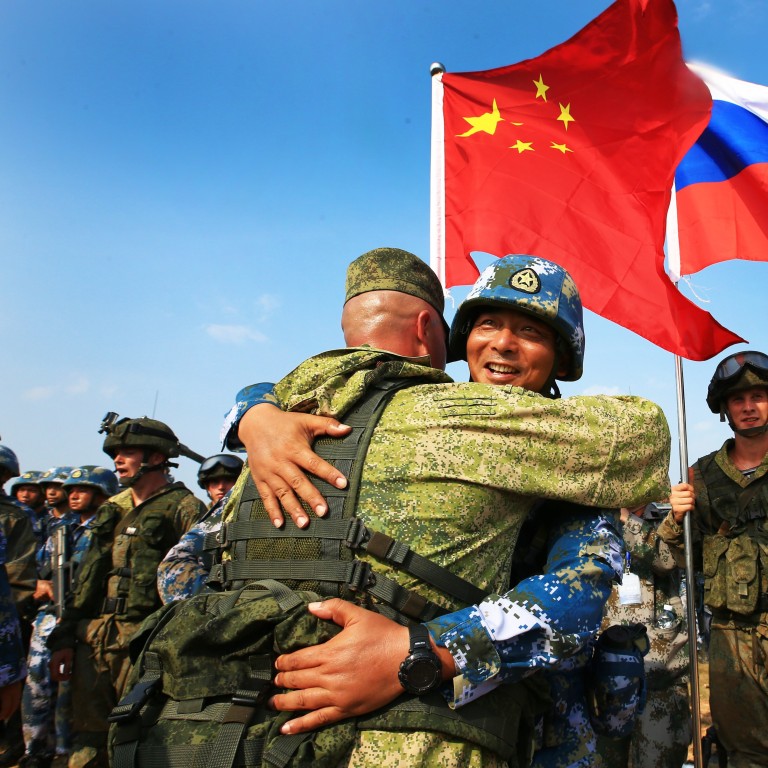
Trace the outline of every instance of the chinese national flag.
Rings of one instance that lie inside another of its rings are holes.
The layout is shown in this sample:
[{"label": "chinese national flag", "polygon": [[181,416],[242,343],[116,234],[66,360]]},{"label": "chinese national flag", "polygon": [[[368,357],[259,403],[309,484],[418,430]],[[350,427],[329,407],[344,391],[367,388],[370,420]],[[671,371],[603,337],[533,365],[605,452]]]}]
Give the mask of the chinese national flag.
[{"label": "chinese national flag", "polygon": [[617,0],[577,35],[534,59],[489,71],[435,76],[437,95],[442,81],[444,178],[437,177],[434,266],[446,286],[472,284],[479,273],[469,255],[473,250],[500,256],[509,253],[530,253],[550,259],[565,267],[577,281],[585,306],[668,350],[692,360],[703,360],[742,340],[680,294],[664,271],[665,220],[676,166],[707,124],[712,101],[706,87],[683,62],[673,0]]}]

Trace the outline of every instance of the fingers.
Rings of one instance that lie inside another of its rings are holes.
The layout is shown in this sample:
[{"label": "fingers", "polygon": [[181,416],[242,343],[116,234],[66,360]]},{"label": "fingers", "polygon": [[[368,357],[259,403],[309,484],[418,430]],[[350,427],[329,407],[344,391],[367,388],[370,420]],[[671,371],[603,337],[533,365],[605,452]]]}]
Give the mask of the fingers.
[{"label": "fingers", "polygon": [[367,610],[348,601],[337,598],[332,598],[321,602],[313,602],[308,604],[308,609],[310,613],[320,618],[333,621],[339,626],[343,627],[350,623],[355,619],[369,613]]},{"label": "fingers", "polygon": [[338,708],[332,707],[325,707],[310,712],[287,722],[281,727],[281,732],[285,735],[302,733],[314,730],[337,722],[344,719],[344,715]]}]

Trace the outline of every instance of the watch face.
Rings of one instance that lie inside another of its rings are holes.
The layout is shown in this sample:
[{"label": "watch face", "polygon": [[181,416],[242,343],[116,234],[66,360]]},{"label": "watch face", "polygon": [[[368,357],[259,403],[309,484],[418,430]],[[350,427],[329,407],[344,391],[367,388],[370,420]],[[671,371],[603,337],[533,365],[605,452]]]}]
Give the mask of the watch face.
[{"label": "watch face", "polygon": [[407,675],[409,686],[418,690],[425,690],[430,688],[436,681],[439,677],[440,671],[436,668],[434,660],[428,659],[415,659],[409,667]]}]

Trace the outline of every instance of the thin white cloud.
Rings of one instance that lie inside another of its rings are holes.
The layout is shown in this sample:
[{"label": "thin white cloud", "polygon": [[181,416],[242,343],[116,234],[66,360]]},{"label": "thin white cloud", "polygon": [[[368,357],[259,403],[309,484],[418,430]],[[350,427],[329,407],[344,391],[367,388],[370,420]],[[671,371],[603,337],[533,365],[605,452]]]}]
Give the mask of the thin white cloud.
[{"label": "thin white cloud", "polygon": [[72,381],[66,388],[66,392],[71,395],[77,395],[84,394],[90,390],[90,382],[85,376],[80,376]]},{"label": "thin white cloud", "polygon": [[691,427],[691,431],[699,433],[704,433],[713,431],[719,424],[718,420],[713,421],[707,420],[706,421],[702,420],[694,423]]},{"label": "thin white cloud", "polygon": [[240,345],[252,341],[262,343],[267,341],[267,337],[260,332],[247,326],[243,325],[209,324],[205,329],[207,334],[212,338],[220,343]]},{"label": "thin white cloud", "polygon": [[272,294],[260,294],[256,300],[256,306],[258,314],[258,318],[259,322],[263,322],[272,316],[277,310],[281,308],[282,304],[279,298]]},{"label": "thin white cloud", "polygon": [[24,391],[23,394],[24,399],[35,401],[45,400],[51,398],[56,391],[56,387],[52,386],[37,386]]}]

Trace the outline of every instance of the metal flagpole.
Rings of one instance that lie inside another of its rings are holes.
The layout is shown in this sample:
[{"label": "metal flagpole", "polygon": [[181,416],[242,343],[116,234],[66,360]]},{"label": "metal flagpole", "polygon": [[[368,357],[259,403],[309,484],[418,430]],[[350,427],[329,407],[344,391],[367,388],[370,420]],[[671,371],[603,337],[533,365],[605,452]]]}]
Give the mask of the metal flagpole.
[{"label": "metal flagpole", "polygon": [[[701,727],[700,694],[697,651],[698,645],[698,626],[696,616],[695,574],[693,563],[693,551],[691,525],[691,514],[687,513],[683,522],[686,586],[686,614],[688,625],[689,659],[693,737],[694,764],[696,768],[703,768],[703,760],[701,738]],[[680,473],[680,482],[687,481],[688,466],[687,439],[682,358],[675,355]]]},{"label": "metal flagpole", "polygon": [[440,62],[433,62],[430,67],[432,86],[431,143],[430,223],[430,265],[437,275],[444,290],[446,285],[445,250],[445,174],[443,102],[443,88],[441,75],[445,72],[445,67]]},{"label": "metal flagpole", "polygon": [[[696,615],[695,574],[693,564],[693,552],[690,514],[686,514],[683,523],[686,584],[686,616],[688,625],[689,647],[689,666],[693,728],[693,747],[695,768],[703,768],[703,760],[701,738],[701,722],[699,676],[698,671],[698,626]],[[688,465],[687,437],[682,357],[675,355],[680,477],[680,482],[688,481]],[[670,277],[679,290],[680,268],[680,260],[676,197],[676,190],[673,184],[667,217],[666,240]]]}]

